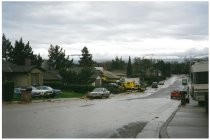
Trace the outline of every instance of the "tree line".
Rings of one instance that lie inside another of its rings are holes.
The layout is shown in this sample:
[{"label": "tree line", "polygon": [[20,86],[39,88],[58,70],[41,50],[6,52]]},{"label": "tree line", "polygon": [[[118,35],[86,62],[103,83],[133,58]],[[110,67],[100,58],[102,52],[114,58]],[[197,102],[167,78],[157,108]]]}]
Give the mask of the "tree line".
[{"label": "tree line", "polygon": [[[104,67],[104,69],[112,71],[116,70],[120,70],[126,72],[127,77],[140,77],[146,80],[153,78],[164,78],[169,77],[173,74],[189,74],[189,65],[190,61],[186,60],[180,63],[176,62],[166,62],[162,60],[152,59],[146,59],[139,57],[131,58],[129,55],[128,62],[126,62],[117,56],[113,60],[109,61],[102,62],[100,63],[93,61],[92,56],[89,52],[88,48],[84,47],[81,51],[81,56],[78,64],[74,64],[72,59],[68,58],[70,56],[65,54],[65,50],[60,46],[56,45],[50,45],[48,52],[48,62],[51,70],[56,70],[60,73],[63,78],[63,83],[67,85],[72,84],[87,84],[91,82],[90,76],[93,75],[95,66],[100,66]],[[13,46],[11,42],[3,33],[2,40],[2,57],[6,60],[15,64],[21,65],[25,65],[25,59],[28,58],[31,60],[31,64],[34,65],[41,66],[43,59],[40,55],[34,54],[31,45],[30,47],[30,42],[24,43],[21,37],[19,41],[15,41]],[[79,67],[79,70],[73,70],[72,67]],[[161,73],[161,76],[158,74]],[[157,80],[159,79],[154,79]]]},{"label": "tree line", "polygon": [[2,40],[2,58],[4,58],[6,60],[18,65],[24,65],[25,63],[25,59],[27,58],[31,60],[32,65],[36,65],[40,66],[43,61],[42,56],[41,58],[40,54],[37,55],[33,53],[32,48],[30,45],[29,41],[26,43],[24,43],[21,37],[19,41],[16,40],[14,45],[12,45],[9,39],[8,40],[4,34],[3,33]]},{"label": "tree line", "polygon": [[[92,56],[89,52],[87,47],[85,47],[81,50],[82,56],[79,61],[78,65],[73,63],[73,59],[70,59],[68,55],[65,54],[65,50],[61,47],[57,45],[50,45],[49,49],[48,50],[48,57],[49,59],[47,61],[49,65],[49,69],[52,70],[58,71],[61,75],[63,79],[63,83],[67,85],[70,84],[87,84],[90,82],[90,78],[94,71],[94,66],[93,68],[94,61],[92,60]],[[2,58],[8,61],[18,65],[25,65],[25,61],[26,59],[30,59],[31,60],[31,64],[34,65],[41,66],[44,60],[43,59],[40,55],[40,54],[37,55],[33,53],[32,47],[30,45],[29,41],[26,43],[24,43],[22,38],[21,37],[19,41],[16,40],[14,45],[13,46],[11,42],[3,33],[2,40]],[[73,66],[77,66],[81,68],[80,69],[76,71],[71,69]]]}]

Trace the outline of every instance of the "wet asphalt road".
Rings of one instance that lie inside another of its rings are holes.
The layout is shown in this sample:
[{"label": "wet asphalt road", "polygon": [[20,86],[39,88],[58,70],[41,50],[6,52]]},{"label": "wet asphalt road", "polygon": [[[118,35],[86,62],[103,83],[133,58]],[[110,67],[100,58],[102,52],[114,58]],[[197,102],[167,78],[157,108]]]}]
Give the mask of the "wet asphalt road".
[{"label": "wet asphalt road", "polygon": [[114,137],[131,138],[136,136],[144,127],[147,123],[156,119],[160,119],[165,116],[164,112],[167,113],[168,108],[179,105],[179,101],[171,100],[169,95],[171,90],[179,87],[180,83],[180,77],[172,77],[171,79],[167,80],[165,85],[161,86],[157,89],[153,89],[149,88],[147,92],[152,94],[146,97],[144,96],[148,93],[135,93],[118,95],[114,95],[107,99],[83,100],[85,99],[73,99],[56,101],[25,104],[2,104],[2,134],[3,138],[105,138]]},{"label": "wet asphalt road", "polygon": [[[176,88],[180,88],[181,84],[180,86],[181,80],[181,79],[177,80],[173,83],[174,84],[170,86],[165,88],[162,88],[156,92],[156,93],[146,97],[142,98],[142,99],[157,98],[162,98],[166,97],[166,98],[170,97],[170,95],[171,91],[176,90],[178,89]],[[160,84],[159,86],[161,86]]]}]

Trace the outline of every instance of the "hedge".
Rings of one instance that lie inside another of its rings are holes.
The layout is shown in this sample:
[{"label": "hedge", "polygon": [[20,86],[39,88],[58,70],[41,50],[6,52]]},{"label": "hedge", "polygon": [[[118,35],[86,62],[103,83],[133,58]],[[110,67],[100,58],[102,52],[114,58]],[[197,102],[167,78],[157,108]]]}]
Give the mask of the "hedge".
[{"label": "hedge", "polygon": [[2,85],[2,96],[4,101],[12,101],[14,92],[14,82],[12,81],[4,81]]},{"label": "hedge", "polygon": [[106,89],[110,91],[110,93],[115,94],[117,94],[122,93],[126,91],[125,89],[119,86],[109,85],[110,84],[105,84],[102,86],[106,88]]},{"label": "hedge", "polygon": [[69,90],[80,93],[87,93],[88,91],[92,91],[95,87],[91,85],[81,85],[76,84],[72,85],[66,85],[62,88],[65,90]]},{"label": "hedge", "polygon": [[49,86],[55,89],[61,89],[63,86],[64,85],[60,82],[55,82],[57,81],[53,82],[44,82],[45,87],[46,86]]}]

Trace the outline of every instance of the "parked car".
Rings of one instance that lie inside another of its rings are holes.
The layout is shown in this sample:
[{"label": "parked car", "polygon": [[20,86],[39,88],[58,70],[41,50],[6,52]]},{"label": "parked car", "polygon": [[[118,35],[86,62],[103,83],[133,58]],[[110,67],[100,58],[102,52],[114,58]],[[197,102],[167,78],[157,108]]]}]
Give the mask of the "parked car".
[{"label": "parked car", "polygon": [[157,84],[160,85],[164,85],[164,81],[161,81]]},{"label": "parked car", "polygon": [[103,98],[104,97],[109,98],[110,92],[111,91],[109,91],[105,88],[95,88],[92,92],[88,93],[87,97],[88,96],[90,98]]},{"label": "parked car", "polygon": [[49,97],[53,94],[51,90],[41,89],[39,89],[33,86],[28,87],[31,88],[32,88],[31,95],[33,97]]},{"label": "parked car", "polygon": [[21,95],[21,88],[14,88],[14,95],[19,95],[17,96]]},{"label": "parked car", "polygon": [[171,99],[176,99],[180,100],[181,98],[181,96],[180,91],[176,90],[174,90],[173,92],[172,90],[170,97],[171,95]]},{"label": "parked car", "polygon": [[158,83],[157,82],[153,82],[152,84],[152,88],[158,88]]},{"label": "parked car", "polygon": [[52,87],[48,86],[38,86],[37,88],[41,90],[48,90],[52,92],[51,97],[54,97],[59,94],[63,92],[59,89],[53,89]]}]

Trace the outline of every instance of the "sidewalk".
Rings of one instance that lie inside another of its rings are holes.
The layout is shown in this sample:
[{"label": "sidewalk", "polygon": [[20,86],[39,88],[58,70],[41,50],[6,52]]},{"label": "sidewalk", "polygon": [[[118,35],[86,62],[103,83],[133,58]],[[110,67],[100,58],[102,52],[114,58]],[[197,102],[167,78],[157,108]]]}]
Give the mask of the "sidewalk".
[{"label": "sidewalk", "polygon": [[167,124],[164,131],[167,131],[161,134],[160,134],[162,138],[208,138],[208,116],[205,112],[205,108],[203,107],[198,106],[198,104],[196,101],[190,100],[190,103],[180,107],[173,118],[171,118]]}]

